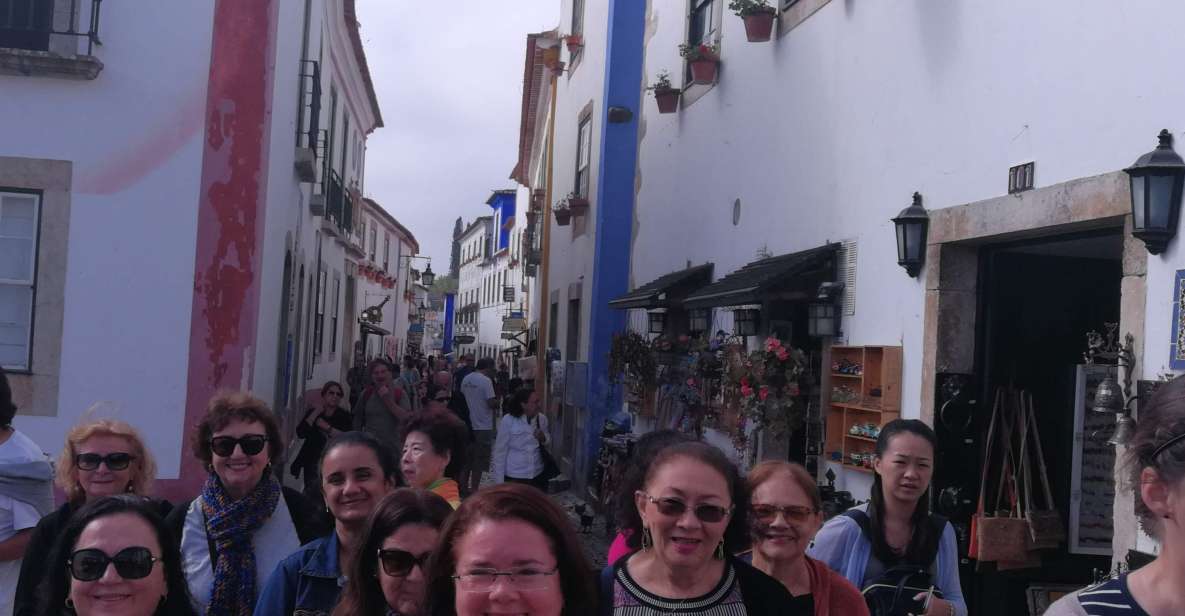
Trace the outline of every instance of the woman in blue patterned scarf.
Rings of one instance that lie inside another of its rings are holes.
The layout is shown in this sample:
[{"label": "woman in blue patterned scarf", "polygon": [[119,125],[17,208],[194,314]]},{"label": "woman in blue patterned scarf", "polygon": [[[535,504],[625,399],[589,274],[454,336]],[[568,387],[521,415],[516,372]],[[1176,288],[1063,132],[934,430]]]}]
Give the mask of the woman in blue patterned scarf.
[{"label": "woman in blue patterned scarf", "polygon": [[210,402],[207,414],[195,433],[194,450],[209,472],[200,497],[170,513],[170,522],[180,538],[183,567],[196,610],[211,616],[238,616],[251,614],[260,588],[279,562],[302,545],[328,530],[318,512],[299,492],[281,487],[274,474],[269,471],[282,454],[283,445],[275,418],[264,402],[245,393],[219,393]]}]

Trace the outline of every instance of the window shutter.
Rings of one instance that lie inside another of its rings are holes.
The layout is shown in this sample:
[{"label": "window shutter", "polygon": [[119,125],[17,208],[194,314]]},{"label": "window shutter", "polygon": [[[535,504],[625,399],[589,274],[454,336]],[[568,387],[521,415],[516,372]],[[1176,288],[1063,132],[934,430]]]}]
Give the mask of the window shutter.
[{"label": "window shutter", "polygon": [[844,285],[843,306],[843,315],[848,316],[855,315],[857,256],[857,240],[848,240],[842,242],[839,254],[841,279]]}]

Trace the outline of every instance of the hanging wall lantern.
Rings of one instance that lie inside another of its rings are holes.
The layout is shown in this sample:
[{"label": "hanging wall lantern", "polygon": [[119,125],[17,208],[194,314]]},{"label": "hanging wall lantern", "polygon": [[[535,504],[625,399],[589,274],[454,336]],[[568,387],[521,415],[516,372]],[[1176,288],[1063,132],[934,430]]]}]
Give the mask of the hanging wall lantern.
[{"label": "hanging wall lantern", "polygon": [[430,262],[421,276],[421,280],[424,286],[428,287],[432,286],[435,280],[435,275],[433,271],[432,273]]},{"label": "hanging wall lantern", "polygon": [[757,307],[747,306],[738,308],[733,311],[734,319],[734,334],[741,336],[752,336],[757,335],[758,325],[760,315],[760,311]]},{"label": "hanging wall lantern", "polygon": [[693,332],[699,333],[708,331],[710,324],[710,309],[695,309],[690,312],[689,319],[689,329]]},{"label": "hanging wall lantern", "polygon": [[912,204],[900,212],[898,216],[892,220],[896,228],[898,256],[898,264],[904,268],[911,277],[917,277],[924,263],[929,219],[928,215],[922,204],[922,198],[919,192],[914,192]]},{"label": "hanging wall lantern", "polygon": [[654,334],[661,334],[665,332],[667,319],[666,309],[655,309],[648,311],[648,332]]},{"label": "hanging wall lantern", "polygon": [[836,305],[831,303],[813,303],[808,305],[808,335],[815,337],[832,337],[837,335],[839,319]]},{"label": "hanging wall lantern", "polygon": [[1130,167],[1124,170],[1130,177],[1132,216],[1132,235],[1142,240],[1150,254],[1160,254],[1175,235],[1177,229],[1182,197],[1182,185],[1185,178],[1185,162],[1172,148],[1172,134],[1166,129],[1159,132],[1159,144],[1156,149],[1142,156]]}]

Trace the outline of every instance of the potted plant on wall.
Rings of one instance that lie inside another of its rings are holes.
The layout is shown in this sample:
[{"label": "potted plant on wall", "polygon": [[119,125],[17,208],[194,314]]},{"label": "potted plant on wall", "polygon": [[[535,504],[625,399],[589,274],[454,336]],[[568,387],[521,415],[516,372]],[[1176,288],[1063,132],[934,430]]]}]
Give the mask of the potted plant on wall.
[{"label": "potted plant on wall", "polygon": [[770,40],[774,21],[777,13],[775,7],[769,5],[766,0],[731,0],[728,8],[744,20],[748,42],[765,42]]},{"label": "potted plant on wall", "polygon": [[567,226],[570,222],[572,213],[568,206],[567,201],[564,200],[556,204],[556,205],[553,209],[553,213],[557,225],[562,226]]},{"label": "potted plant on wall", "polygon": [[587,198],[582,196],[575,192],[570,192],[564,200],[570,212],[575,215],[582,215],[587,212],[589,206],[589,202]]},{"label": "potted plant on wall", "polygon": [[719,62],[718,49],[716,45],[710,45],[705,42],[697,45],[679,44],[680,54],[686,59],[690,67],[693,83],[700,84],[710,84],[715,81]]},{"label": "potted plant on wall", "polygon": [[654,93],[658,108],[660,113],[672,113],[677,111],[681,90],[673,87],[670,80],[669,71],[663,70],[657,74],[655,84],[646,88]]},{"label": "potted plant on wall", "polygon": [[565,42],[570,55],[574,56],[579,53],[583,46],[583,39],[582,34],[576,33],[578,34],[571,34],[564,37]]}]

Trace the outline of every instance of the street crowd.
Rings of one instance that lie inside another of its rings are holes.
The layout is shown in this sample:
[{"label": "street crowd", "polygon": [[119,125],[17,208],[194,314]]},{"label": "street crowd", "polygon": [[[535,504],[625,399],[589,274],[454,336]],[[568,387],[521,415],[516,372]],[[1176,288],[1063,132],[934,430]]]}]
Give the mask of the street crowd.
[{"label": "street crowd", "polygon": [[[638,438],[614,513],[619,531],[602,572],[593,571],[567,514],[545,492],[555,463],[538,394],[485,359],[461,358],[456,367],[406,357],[400,367],[379,359],[351,376],[352,404],[343,404],[344,387],[328,382],[296,428],[298,439],[287,453],[279,424],[266,403],[244,392],[219,392],[193,433],[193,451],[208,473],[200,492],[183,504],[151,498],[156,464],[136,427],[114,419],[87,419],[70,430],[56,464],[12,424],[16,411],[7,379],[0,370],[0,614],[240,615],[323,614],[428,615],[528,614],[537,616],[699,614],[712,615],[965,615],[953,526],[929,510],[936,441],[932,428],[917,420],[894,420],[883,427],[877,440],[871,500],[824,522],[816,479],[796,463],[766,460],[743,472],[718,448],[676,431],[655,431]],[[1128,455],[1138,511],[1163,548],[1154,563],[1062,599],[1047,614],[1180,614],[1180,585],[1163,583],[1185,575],[1185,377],[1161,388],[1144,410]],[[51,479],[65,495],[65,503],[54,509]],[[299,478],[302,492],[282,485],[285,472]],[[480,486],[487,471],[495,485]]]}]

